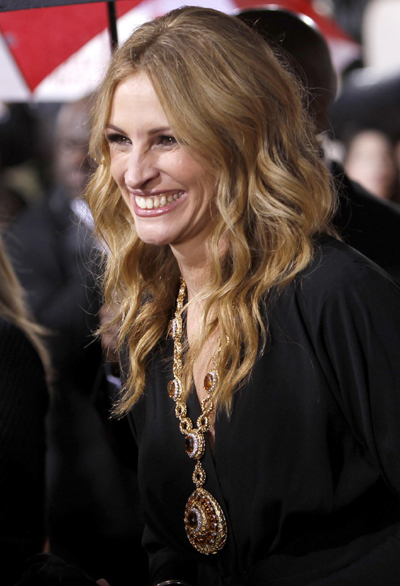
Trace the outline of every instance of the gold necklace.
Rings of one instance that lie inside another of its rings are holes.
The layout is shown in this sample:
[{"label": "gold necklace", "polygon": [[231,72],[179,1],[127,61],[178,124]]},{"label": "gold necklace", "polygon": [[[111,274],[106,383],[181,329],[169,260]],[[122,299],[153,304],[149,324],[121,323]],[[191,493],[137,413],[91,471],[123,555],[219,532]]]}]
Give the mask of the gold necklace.
[{"label": "gold necklace", "polygon": [[175,315],[170,325],[170,334],[174,342],[173,374],[175,378],[168,383],[168,394],[175,402],[175,414],[179,421],[179,429],[185,437],[185,450],[188,456],[196,461],[192,479],[197,488],[190,496],[185,507],[184,524],[187,536],[192,546],[202,554],[215,554],[224,547],[227,537],[227,526],[225,516],[221,507],[217,501],[203,486],[206,480],[206,474],[200,461],[205,452],[205,439],[204,434],[210,430],[211,424],[211,414],[214,408],[212,397],[219,381],[218,371],[214,360],[214,367],[204,378],[204,388],[207,394],[201,403],[201,413],[196,422],[197,428],[193,429],[193,423],[187,415],[187,405],[182,399],[182,341],[182,313],[186,291],[186,282],[182,279],[177,299]]}]

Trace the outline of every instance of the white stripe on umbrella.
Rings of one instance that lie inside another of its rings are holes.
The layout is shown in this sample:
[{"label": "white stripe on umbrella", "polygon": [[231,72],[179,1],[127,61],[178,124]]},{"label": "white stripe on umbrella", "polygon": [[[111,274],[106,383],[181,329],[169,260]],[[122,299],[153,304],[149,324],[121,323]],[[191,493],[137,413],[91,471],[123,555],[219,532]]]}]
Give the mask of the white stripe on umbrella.
[{"label": "white stripe on umbrella", "polygon": [[9,52],[8,46],[3,37],[0,34],[0,94],[1,100],[5,102],[12,101],[28,101],[30,94],[29,88],[15,63],[13,56]]}]

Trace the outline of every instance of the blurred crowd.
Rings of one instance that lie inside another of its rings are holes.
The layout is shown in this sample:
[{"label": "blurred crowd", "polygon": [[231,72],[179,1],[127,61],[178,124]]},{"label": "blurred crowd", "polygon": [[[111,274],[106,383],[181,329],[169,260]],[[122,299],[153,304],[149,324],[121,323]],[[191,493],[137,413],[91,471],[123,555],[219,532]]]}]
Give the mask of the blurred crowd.
[{"label": "blurred crowd", "polygon": [[[104,349],[93,334],[99,324],[102,301],[95,282],[99,269],[98,245],[91,231],[90,215],[81,196],[93,166],[88,154],[90,130],[90,95],[76,102],[65,104],[2,104],[0,110],[0,224],[7,253],[22,287],[29,313],[45,330],[44,338],[51,362],[51,399],[46,418],[46,509],[42,516],[47,520],[32,541],[23,551],[32,554],[48,550],[93,577],[106,577],[113,586],[125,585],[147,566],[140,544],[142,523],[135,478],[119,459],[108,439],[110,421],[101,415],[108,410],[99,397],[112,394],[118,385],[118,373],[110,360],[110,340]],[[354,81],[354,71],[363,69],[364,63],[359,60],[337,80],[326,43],[316,29],[285,10],[266,11],[265,23],[261,14],[242,13],[240,17],[259,28],[260,32],[283,49],[283,54],[307,88],[310,111],[314,118],[324,154],[341,196],[336,225],[345,240],[382,266],[396,279],[400,279],[400,67],[397,76],[390,77],[391,98],[398,110],[388,122],[386,114],[382,125],[376,115],[376,102],[383,104],[387,96],[388,80],[362,89]],[[43,491],[38,483],[38,504],[43,507]],[[370,117],[364,112],[369,102],[371,106]],[[355,116],[358,104],[363,116]],[[125,434],[122,424],[116,433]],[[310,62],[317,65],[311,74]],[[44,408],[37,416],[44,418]],[[335,100],[337,86],[341,88]],[[310,52],[304,50],[309,42]]]}]

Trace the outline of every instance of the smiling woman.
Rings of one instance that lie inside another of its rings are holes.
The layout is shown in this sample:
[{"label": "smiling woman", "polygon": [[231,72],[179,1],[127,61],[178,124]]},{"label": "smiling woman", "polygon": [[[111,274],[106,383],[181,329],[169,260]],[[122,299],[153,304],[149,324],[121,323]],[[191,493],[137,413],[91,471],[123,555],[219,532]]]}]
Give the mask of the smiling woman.
[{"label": "smiling woman", "polygon": [[400,574],[400,475],[397,457],[400,449],[400,366],[398,361],[400,306],[400,291],[385,273],[337,239],[329,224],[336,203],[312,127],[302,107],[301,89],[264,40],[239,20],[208,8],[184,7],[139,27],[115,54],[98,93],[90,151],[99,164],[86,191],[98,232],[106,245],[105,300],[116,311],[112,325],[118,324],[124,384],[113,414],[127,417],[138,449],[138,477],[147,526],[144,539],[150,555],[151,585],[236,586],[272,585],[299,586],[375,586],[384,577],[385,585],[394,586]]}]

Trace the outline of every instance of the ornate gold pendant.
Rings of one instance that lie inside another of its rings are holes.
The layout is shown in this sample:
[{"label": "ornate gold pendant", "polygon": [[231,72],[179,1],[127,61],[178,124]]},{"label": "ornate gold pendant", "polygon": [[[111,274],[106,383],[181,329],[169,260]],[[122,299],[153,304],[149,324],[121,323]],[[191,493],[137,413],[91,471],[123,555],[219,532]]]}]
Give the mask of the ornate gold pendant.
[{"label": "ornate gold pendant", "polygon": [[209,492],[202,488],[197,488],[189,498],[185,508],[185,515],[184,519],[185,529],[189,540],[192,546],[202,554],[214,554],[221,550],[225,544],[227,537],[227,529],[226,520],[222,509],[218,502]]}]

